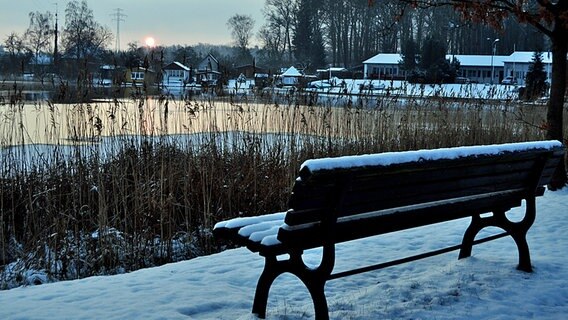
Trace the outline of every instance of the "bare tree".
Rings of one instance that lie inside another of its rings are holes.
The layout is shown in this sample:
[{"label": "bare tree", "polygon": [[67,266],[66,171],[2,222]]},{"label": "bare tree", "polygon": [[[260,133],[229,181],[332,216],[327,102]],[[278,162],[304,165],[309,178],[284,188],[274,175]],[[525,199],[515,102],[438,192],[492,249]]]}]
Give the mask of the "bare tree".
[{"label": "bare tree", "polygon": [[283,34],[281,26],[267,23],[259,30],[258,34],[258,38],[262,45],[262,52],[266,61],[270,65],[276,66],[282,64],[283,54],[283,47],[285,47],[283,38]]},{"label": "bare tree", "polygon": [[227,25],[231,31],[231,34],[235,42],[237,48],[236,61],[239,63],[244,63],[252,60],[252,56],[248,48],[250,40],[253,34],[253,30],[255,21],[250,15],[244,15],[236,14],[227,20]]},{"label": "bare tree", "polygon": [[23,73],[24,70],[23,65],[24,58],[27,51],[25,47],[24,42],[21,36],[14,32],[8,35],[4,42],[5,49],[8,53],[9,58],[9,62],[8,71],[11,73],[15,73],[21,64],[21,72]]},{"label": "bare tree", "polygon": [[287,53],[287,63],[291,62],[293,59],[292,44],[293,30],[298,8],[298,0],[266,0],[265,6],[263,9],[263,13],[266,19],[267,23],[265,27],[263,27],[263,34],[260,39],[271,34],[271,40],[278,40],[276,43],[272,41],[271,44],[276,45],[281,54]]},{"label": "bare tree", "polygon": [[110,29],[99,24],[94,18],[93,11],[89,8],[86,0],[79,1],[73,0],[68,3],[65,12],[65,27],[63,33],[63,44],[66,51],[74,56],[78,61],[81,59],[87,59],[95,55],[105,48],[106,45],[111,41],[113,37]]},{"label": "bare tree", "polygon": [[26,43],[30,50],[34,55],[34,61],[37,66],[40,53],[49,47],[53,34],[53,30],[52,23],[53,17],[50,12],[40,13],[42,12],[29,12],[30,23],[28,28],[24,35]]},{"label": "bare tree", "polygon": [[247,49],[251,38],[253,34],[253,30],[255,22],[253,18],[248,15],[244,15],[236,14],[227,20],[227,25],[231,30],[231,34],[235,42],[236,46],[242,49]]}]

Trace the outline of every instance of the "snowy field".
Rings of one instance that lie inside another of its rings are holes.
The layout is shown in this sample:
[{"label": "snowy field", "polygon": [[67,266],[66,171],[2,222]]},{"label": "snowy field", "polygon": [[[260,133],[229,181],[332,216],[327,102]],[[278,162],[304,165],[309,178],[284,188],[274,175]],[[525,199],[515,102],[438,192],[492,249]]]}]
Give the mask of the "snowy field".
[{"label": "snowy field", "polygon": [[[504,238],[474,247],[473,257],[458,261],[456,252],[359,275],[330,281],[326,286],[331,319],[566,319],[568,312],[568,218],[568,187],[561,191],[548,192],[537,200],[537,219],[529,234],[534,272],[530,274],[515,270],[518,254],[511,238]],[[255,285],[263,265],[263,259],[242,247],[213,255],[116,276],[104,276],[0,291],[0,319],[254,319],[250,312]],[[338,264],[336,271],[409,255],[458,243],[469,221],[465,219],[347,243],[338,246]],[[271,291],[267,313],[268,319],[309,319],[313,317],[313,307],[307,291],[295,277],[285,275],[277,279]],[[511,219],[518,219],[522,216],[523,208],[512,209]],[[308,252],[309,261],[314,262],[319,258],[319,250]]]}]

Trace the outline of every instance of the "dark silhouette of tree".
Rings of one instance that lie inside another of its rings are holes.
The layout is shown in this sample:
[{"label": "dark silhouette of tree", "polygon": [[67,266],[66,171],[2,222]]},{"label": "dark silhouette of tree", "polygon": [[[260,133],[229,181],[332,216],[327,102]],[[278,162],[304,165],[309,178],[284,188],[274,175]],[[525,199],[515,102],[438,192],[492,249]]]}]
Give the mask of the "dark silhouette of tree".
[{"label": "dark silhouette of tree", "polygon": [[401,49],[402,60],[399,63],[402,70],[406,71],[407,75],[415,71],[417,67],[417,61],[418,57],[417,46],[413,39],[409,38],[404,43]]},{"label": "dark silhouette of tree", "polygon": [[94,19],[93,11],[89,8],[86,0],[79,1],[73,0],[68,3],[65,12],[65,26],[63,32],[63,44],[67,53],[74,57],[79,62],[80,59],[89,59],[101,52],[112,39],[112,33],[108,28],[101,25]]},{"label": "dark silhouette of tree", "polygon": [[48,48],[53,34],[52,22],[53,18],[52,14],[48,12],[43,13],[39,12],[29,12],[30,24],[24,35],[26,43],[30,50],[34,55],[34,61],[36,65],[40,62],[38,61],[40,53]]},{"label": "dark silhouette of tree", "polygon": [[532,61],[525,79],[525,89],[524,98],[528,100],[533,100],[542,96],[545,92],[547,88],[547,84],[546,82],[547,76],[545,71],[544,64],[542,58],[542,52],[538,51],[534,53]]},{"label": "dark silhouette of tree", "polygon": [[298,12],[298,4],[299,0],[266,0],[265,5],[262,11],[267,23],[259,30],[259,37],[264,46],[269,62],[280,63],[283,59],[287,65],[293,61],[292,40],[293,30],[296,16]]},{"label": "dark silhouette of tree", "polygon": [[299,4],[295,32],[292,43],[294,47],[295,57],[298,62],[308,68],[312,69],[325,66],[325,50],[321,27],[318,22],[318,18],[321,14],[320,10],[322,6],[322,0],[301,0]]},{"label": "dark silhouette of tree", "polygon": [[401,67],[408,72],[408,79],[410,82],[433,83],[448,83],[454,81],[459,67],[459,62],[455,59],[449,61],[446,57],[446,46],[439,40],[429,37],[425,39],[419,55],[415,51],[415,45],[412,40],[408,40],[405,46],[406,54],[403,54],[403,59],[401,62]]},{"label": "dark silhouette of tree", "polygon": [[427,83],[440,83],[445,79],[444,71],[448,69],[449,62],[446,59],[446,49],[444,45],[441,41],[431,38],[427,38],[424,43],[421,52],[421,56],[419,60],[419,66],[421,70],[424,70]]},{"label": "dark silhouette of tree", "polygon": [[6,67],[6,71],[10,73],[17,73],[19,70],[22,74],[24,71],[24,65],[27,60],[31,54],[26,48],[23,40],[21,36],[14,32],[11,32],[7,37],[4,42],[4,47],[7,53],[8,57],[8,62]]},{"label": "dark silhouette of tree", "polygon": [[227,22],[227,26],[230,28],[232,37],[235,42],[237,49],[236,59],[238,63],[244,63],[252,60],[252,56],[248,47],[251,38],[253,34],[253,30],[255,22],[251,16],[246,15],[234,14]]}]

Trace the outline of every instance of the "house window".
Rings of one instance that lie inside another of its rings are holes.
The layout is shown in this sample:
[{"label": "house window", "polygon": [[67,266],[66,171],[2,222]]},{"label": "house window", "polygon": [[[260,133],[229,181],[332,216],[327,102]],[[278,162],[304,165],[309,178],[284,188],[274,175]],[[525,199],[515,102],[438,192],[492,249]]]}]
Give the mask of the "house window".
[{"label": "house window", "polygon": [[135,80],[143,80],[144,78],[144,72],[132,72],[132,79]]},{"label": "house window", "polygon": [[173,77],[183,77],[183,70],[171,70],[170,76]]}]

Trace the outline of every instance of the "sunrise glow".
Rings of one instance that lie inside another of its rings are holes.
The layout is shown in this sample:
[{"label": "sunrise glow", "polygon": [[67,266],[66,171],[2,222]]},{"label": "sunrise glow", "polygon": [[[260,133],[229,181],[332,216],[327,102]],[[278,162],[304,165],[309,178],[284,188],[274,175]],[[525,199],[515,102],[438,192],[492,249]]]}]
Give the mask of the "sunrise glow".
[{"label": "sunrise glow", "polygon": [[154,38],[152,37],[147,37],[145,40],[145,42],[146,46],[150,47],[154,47],[156,43]]}]

